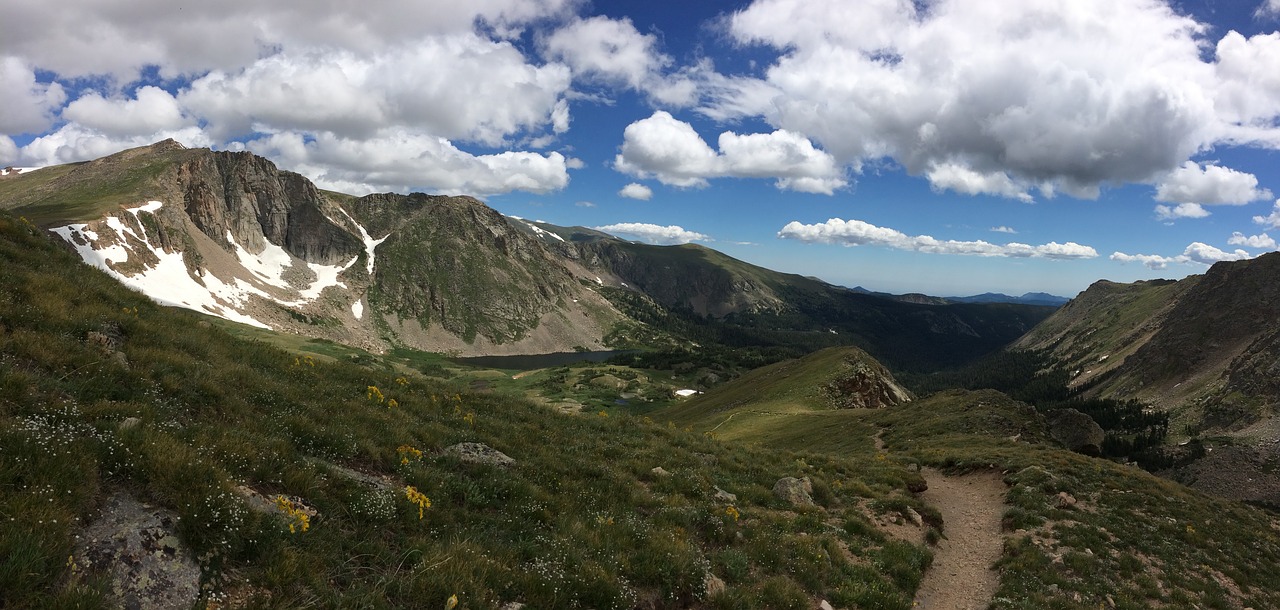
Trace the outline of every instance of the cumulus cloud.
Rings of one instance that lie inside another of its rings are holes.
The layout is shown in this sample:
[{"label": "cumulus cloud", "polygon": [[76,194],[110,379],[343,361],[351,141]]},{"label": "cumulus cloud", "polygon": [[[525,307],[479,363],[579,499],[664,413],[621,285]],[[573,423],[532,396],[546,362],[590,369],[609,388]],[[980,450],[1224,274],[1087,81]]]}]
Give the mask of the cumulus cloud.
[{"label": "cumulus cloud", "polygon": [[1186,247],[1182,254],[1170,257],[1148,254],[1128,254],[1121,252],[1114,252],[1109,258],[1114,261],[1123,263],[1138,262],[1153,270],[1165,269],[1170,264],[1177,264],[1196,263],[1206,265],[1211,265],[1217,262],[1229,261],[1246,260],[1255,256],[1244,250],[1239,249],[1229,252],[1201,242],[1193,242]]},{"label": "cumulus cloud", "polygon": [[1280,147],[1280,132],[1274,120],[1280,109],[1280,34],[1245,38],[1233,33],[1224,37],[1212,62],[1202,55],[1209,29],[1163,2],[1099,0],[1050,3],[1010,3],[997,0],[943,0],[927,3],[897,0],[852,3],[799,0],[758,0],[727,18],[727,33],[739,43],[768,45],[781,54],[761,75],[706,79],[702,112],[719,119],[756,118],[816,141],[840,163],[856,168],[863,162],[887,157],[941,189],[1027,200],[1033,191],[1093,198],[1108,184],[1153,183],[1198,152],[1220,142],[1267,142]]},{"label": "cumulus cloud", "polygon": [[133,99],[108,99],[94,91],[82,96],[68,105],[62,110],[62,117],[88,128],[97,130],[109,136],[130,136],[178,129],[195,123],[190,117],[185,116],[175,97],[162,89],[152,86],[145,86],[138,89]]},{"label": "cumulus cloud", "polygon": [[661,69],[671,63],[671,58],[656,51],[657,37],[651,34],[640,34],[629,18],[614,19],[603,16],[595,16],[587,19],[578,19],[551,34],[544,42],[545,51],[549,56],[566,62],[576,73],[626,85],[638,89]]},{"label": "cumulus cloud", "polygon": [[1217,205],[1242,205],[1255,201],[1272,197],[1268,189],[1259,189],[1257,177],[1251,174],[1216,165],[1201,165],[1193,161],[1188,161],[1172,172],[1156,185],[1156,200],[1166,202],[1184,204]]},{"label": "cumulus cloud", "polygon": [[1199,204],[1195,203],[1183,203],[1176,206],[1156,205],[1154,211],[1158,220],[1167,221],[1171,221],[1182,218],[1203,218],[1209,216],[1211,213]]},{"label": "cumulus cloud", "polygon": [[559,153],[505,152],[487,155],[473,155],[460,150],[447,140],[406,130],[390,130],[371,138],[353,139],[323,133],[311,139],[298,132],[283,132],[250,141],[246,146],[254,152],[277,160],[283,165],[311,177],[320,187],[356,194],[384,191],[406,192],[429,184],[434,192],[483,196],[519,190],[537,193],[546,193],[564,188],[569,180],[565,157]]},{"label": "cumulus cloud", "polygon": [[4,99],[4,111],[0,113],[0,133],[10,134],[37,133],[46,129],[52,124],[57,111],[65,101],[66,95],[61,85],[57,83],[38,83],[32,69],[20,59],[6,56],[0,58],[0,99]]},{"label": "cumulus cloud", "polygon": [[1255,12],[1255,16],[1260,18],[1271,17],[1280,17],[1280,0],[1264,0]]},{"label": "cumulus cloud", "polygon": [[1001,225],[1002,226],[991,227],[989,230],[993,232],[1003,233],[1010,234],[1015,234],[1018,232],[1016,230],[1010,227]]},{"label": "cumulus cloud", "polygon": [[1280,229],[1280,198],[1275,203],[1271,212],[1265,216],[1260,215],[1252,217],[1253,222],[1269,229]]},{"label": "cumulus cloud", "polygon": [[618,195],[622,197],[646,201],[650,200],[653,194],[650,188],[641,184],[632,182],[626,185],[618,191]]},{"label": "cumulus cloud", "polygon": [[239,0],[178,6],[165,0],[140,0],[119,5],[90,0],[68,0],[56,3],[23,3],[6,8],[5,19],[0,22],[0,38],[9,52],[28,58],[36,65],[69,78],[106,75],[123,84],[134,80],[144,66],[157,66],[165,79],[178,74],[199,75],[212,70],[233,71],[273,52],[303,48],[345,48],[367,56],[410,47],[426,37],[472,31],[478,22],[497,38],[518,34],[522,27],[550,17],[561,17],[578,5],[574,0],[486,0],[474,2],[423,2],[419,0],[389,0],[374,7],[359,3],[325,3],[322,8],[308,0],[283,0],[267,3]]},{"label": "cumulus cloud", "polygon": [[567,107],[561,98],[570,88],[570,71],[560,64],[534,66],[508,42],[487,40],[471,33],[428,38],[412,46],[368,58],[345,51],[321,51],[277,54],[259,60],[234,73],[214,71],[197,80],[179,96],[184,105],[207,120],[210,131],[222,138],[242,136],[266,125],[276,129],[326,131],[345,137],[366,137],[381,128],[396,126],[416,129],[440,137],[500,145],[509,134],[550,124],[556,131],[568,126]]},{"label": "cumulus cloud", "polygon": [[697,241],[713,241],[710,237],[704,234],[688,230],[676,225],[664,226],[646,223],[619,223],[603,226],[593,227],[597,230],[617,235],[624,235],[634,237],[646,242],[661,245],[670,245],[685,244]]},{"label": "cumulus cloud", "polygon": [[1277,242],[1266,233],[1258,235],[1246,236],[1240,232],[1233,232],[1232,237],[1228,239],[1228,245],[1242,246],[1255,249],[1274,250],[1277,248]]},{"label": "cumulus cloud", "polygon": [[974,241],[940,240],[928,235],[912,236],[891,228],[881,227],[862,221],[833,218],[823,223],[813,224],[803,224],[797,221],[790,222],[779,231],[778,236],[784,239],[793,239],[810,243],[824,243],[848,246],[872,245],[926,253],[972,255],[990,257],[1073,259],[1095,258],[1099,255],[1093,248],[1072,242],[1061,244],[1054,242],[1037,246],[1013,242],[1001,245],[980,240]]},{"label": "cumulus cloud", "polygon": [[143,146],[162,140],[171,138],[189,147],[207,147],[213,144],[204,132],[194,125],[179,129],[129,135],[112,135],[71,122],[52,132],[36,138],[21,148],[17,148],[9,163],[30,166],[45,166],[68,163],[105,156],[127,148]]},{"label": "cumulus cloud", "polygon": [[847,185],[843,171],[829,154],[816,148],[803,135],[783,130],[770,133],[740,134],[726,131],[719,135],[717,153],[687,122],[681,121],[664,111],[656,111],[648,118],[632,123],[624,129],[622,149],[615,159],[615,169],[642,178],[655,178],[665,184],[682,187],[706,187],[709,179],[729,177],[746,178],[775,178],[775,187],[785,190],[829,194]]},{"label": "cumulus cloud", "polygon": [[[38,133],[62,119],[61,127],[5,154],[13,160],[76,162],[171,136],[189,145],[252,149],[327,185],[348,184],[357,189],[409,188],[484,195],[517,190],[544,193],[567,185],[567,168],[581,167],[580,160],[511,149],[547,147],[570,126],[571,67],[557,62],[537,63],[510,41],[526,27],[561,21],[580,6],[573,0],[485,0],[468,4],[391,0],[374,10],[358,5],[326,5],[321,11],[311,2],[283,0],[264,7],[237,0],[219,5],[181,6],[150,0],[115,8],[88,0],[69,0],[56,8],[32,3],[9,8],[0,26],[7,56],[0,57],[0,91],[7,103],[0,117],[0,134]],[[40,84],[34,77],[40,69],[87,86],[70,105],[60,84]],[[127,87],[146,70],[157,70],[164,86]],[[367,162],[350,152],[362,151],[393,166],[370,172]],[[479,155],[461,148],[469,144],[508,151]]]}]

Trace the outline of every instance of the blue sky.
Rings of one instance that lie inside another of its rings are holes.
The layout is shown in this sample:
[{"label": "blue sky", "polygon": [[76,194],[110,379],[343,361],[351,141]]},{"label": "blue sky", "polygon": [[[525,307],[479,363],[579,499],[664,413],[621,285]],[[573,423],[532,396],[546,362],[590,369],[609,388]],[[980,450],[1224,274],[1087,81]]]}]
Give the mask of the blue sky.
[{"label": "blue sky", "polygon": [[241,0],[206,6],[146,0],[110,7],[94,0],[70,0],[55,7],[10,3],[0,31],[0,165],[35,166],[83,160],[171,136],[190,146],[255,151],[332,189],[348,192],[415,191],[477,195],[504,213],[566,225],[584,225],[655,243],[699,242],[756,264],[875,290],[953,295],[1041,291],[1071,296],[1099,278],[1122,281],[1200,273],[1215,261],[1244,259],[1276,249],[1280,218],[1280,0],[1238,2],[925,0],[694,2],[495,0],[468,4],[400,0],[369,7],[282,0],[269,5]]}]

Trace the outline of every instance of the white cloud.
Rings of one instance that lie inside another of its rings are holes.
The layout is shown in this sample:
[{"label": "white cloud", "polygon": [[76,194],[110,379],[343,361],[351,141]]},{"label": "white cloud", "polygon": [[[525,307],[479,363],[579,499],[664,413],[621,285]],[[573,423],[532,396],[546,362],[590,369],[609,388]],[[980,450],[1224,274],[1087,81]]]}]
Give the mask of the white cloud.
[{"label": "white cloud", "polygon": [[1140,263],[1152,270],[1158,270],[1165,269],[1170,263],[1183,263],[1187,260],[1182,257],[1167,257],[1156,255],[1137,254],[1132,255],[1116,251],[1109,258],[1111,260],[1123,263],[1135,262]]},{"label": "white cloud", "polygon": [[803,224],[797,221],[790,222],[779,231],[778,236],[785,239],[795,239],[810,243],[824,243],[851,246],[867,245],[888,247],[903,250],[929,253],[974,255],[991,257],[1073,259],[1094,258],[1098,256],[1094,248],[1071,242],[1061,244],[1054,242],[1038,246],[1013,242],[1001,245],[980,240],[974,241],[939,240],[927,235],[911,236],[891,228],[880,227],[863,221],[834,218],[823,223],[813,224]]},{"label": "white cloud", "polygon": [[1001,225],[1002,226],[991,227],[989,230],[993,232],[1003,233],[1010,234],[1017,234],[1016,230],[1010,227]]},{"label": "white cloud", "polygon": [[574,203],[575,206],[579,207],[588,208],[592,208],[597,207],[595,203],[585,200],[581,200]]},{"label": "white cloud", "polygon": [[568,69],[558,64],[534,67],[510,43],[487,40],[470,33],[429,38],[409,47],[367,58],[344,51],[281,53],[259,60],[235,73],[215,71],[197,80],[178,97],[184,105],[208,121],[210,130],[223,139],[265,129],[327,131],[343,137],[366,137],[381,128],[405,127],[453,140],[473,141],[499,146],[509,134],[548,126],[560,132],[568,128],[568,110],[562,98],[571,85]]},{"label": "white cloud", "polygon": [[1194,262],[1211,265],[1216,262],[1227,261],[1247,260],[1255,256],[1245,251],[1238,249],[1232,252],[1228,252],[1200,242],[1192,242],[1184,251],[1183,256]]},{"label": "white cloud", "polygon": [[1255,16],[1261,18],[1280,16],[1280,0],[1264,0],[1255,12]]},{"label": "white cloud", "polygon": [[703,79],[703,114],[722,120],[756,117],[817,142],[840,163],[857,169],[863,162],[887,157],[942,189],[1028,199],[1032,191],[1094,198],[1104,185],[1153,182],[1215,143],[1257,143],[1280,148],[1280,34],[1250,37],[1226,34],[1212,62],[1203,57],[1210,29],[1161,2],[1145,0],[1086,0],[1048,3],[971,0],[838,2],[813,0],[758,0],[727,18],[729,35],[740,43],[769,45],[781,54],[759,77],[739,76]]},{"label": "white cloud", "polygon": [[1029,203],[1034,199],[1026,190],[1024,186],[1020,186],[1003,171],[981,173],[959,164],[949,162],[936,164],[924,173],[934,190],[950,190],[969,195],[988,194],[1017,199]]},{"label": "white cloud", "polygon": [[4,100],[4,110],[0,114],[0,133],[11,134],[38,133],[46,129],[52,124],[57,111],[65,101],[66,95],[61,85],[57,83],[38,83],[32,69],[18,57],[0,56],[0,99]]},{"label": "white cloud", "polygon": [[1280,229],[1280,198],[1275,203],[1270,215],[1264,216],[1259,215],[1252,218],[1253,222],[1263,226],[1268,229]]},{"label": "white cloud", "polygon": [[148,145],[161,140],[172,138],[189,147],[208,147],[214,143],[195,125],[179,129],[129,135],[111,135],[70,122],[55,131],[36,138],[17,150],[11,163],[30,166],[44,166],[69,163],[101,157],[129,148]]},{"label": "white cloud", "polygon": [[1247,260],[1255,256],[1241,249],[1229,252],[1201,242],[1193,242],[1186,247],[1182,254],[1173,257],[1145,254],[1136,254],[1132,255],[1120,252],[1114,252],[1109,258],[1114,261],[1123,263],[1138,262],[1151,269],[1156,270],[1164,269],[1170,264],[1179,264],[1196,263],[1206,265],[1211,265],[1217,262]]},{"label": "white cloud", "polygon": [[1272,197],[1268,189],[1259,189],[1257,177],[1251,174],[1216,165],[1203,166],[1193,161],[1186,161],[1183,165],[1171,172],[1156,185],[1156,200],[1170,203],[1210,205],[1242,205],[1255,201]]},{"label": "white cloud", "polygon": [[546,193],[564,188],[569,180],[565,157],[559,153],[505,152],[487,155],[473,155],[457,148],[448,140],[404,130],[389,130],[372,138],[351,139],[323,133],[310,139],[297,132],[283,132],[250,141],[247,148],[311,178],[320,187],[356,194],[383,191],[427,190],[435,193],[484,196],[518,190],[539,193]]},{"label": "white cloud", "polygon": [[68,78],[107,74],[120,84],[133,81],[144,66],[158,66],[162,76],[199,75],[211,70],[233,71],[280,50],[289,51],[304,48],[345,48],[369,57],[397,49],[409,49],[425,37],[471,32],[478,23],[498,38],[515,34],[524,26],[551,17],[561,17],[578,6],[574,0],[479,0],[472,2],[389,0],[371,6],[360,3],[324,3],[322,7],[309,0],[280,0],[269,3],[242,0],[178,5],[166,0],[138,0],[120,5],[91,0],[66,0],[55,3],[28,2],[5,7],[5,19],[0,22],[0,37],[7,51],[30,59],[33,64]]},{"label": "white cloud", "polygon": [[746,178],[774,178],[776,187],[783,190],[829,194],[847,185],[843,171],[829,154],[814,147],[805,136],[783,130],[765,134],[743,134],[724,132],[718,137],[719,152],[712,149],[688,123],[678,120],[665,111],[656,111],[653,115],[626,126],[621,152],[615,157],[615,169],[642,178],[655,178],[665,184],[682,187],[705,187],[709,179],[729,177]]},{"label": "white cloud", "polygon": [[1219,82],[1215,91],[1215,103],[1224,121],[1241,126],[1231,134],[1237,139],[1247,140],[1257,137],[1266,138],[1269,132],[1274,138],[1275,126],[1273,122],[1280,109],[1280,32],[1256,35],[1247,39],[1236,31],[1230,31],[1217,43],[1215,73]]},{"label": "white cloud", "polygon": [[1176,206],[1155,205],[1154,210],[1157,220],[1166,221],[1170,221],[1182,218],[1202,218],[1207,217],[1211,214],[1199,204],[1195,203],[1183,203]]},{"label": "white cloud", "polygon": [[1233,232],[1232,237],[1228,239],[1228,245],[1242,246],[1255,249],[1274,250],[1277,248],[1277,242],[1266,233],[1246,237],[1242,232]]},{"label": "white cloud", "polygon": [[714,241],[708,236],[701,233],[686,230],[679,226],[674,225],[664,226],[646,223],[618,223],[605,226],[593,227],[597,230],[613,234],[632,236],[649,243],[664,245],[673,245],[690,243],[696,241]]},{"label": "white cloud", "polygon": [[651,34],[640,34],[629,19],[612,19],[602,15],[576,20],[551,34],[543,43],[547,54],[568,64],[576,73],[610,82],[621,83],[638,90],[661,69],[671,63],[670,58],[656,51],[657,37]]},{"label": "white cloud", "polygon": [[170,93],[153,86],[145,86],[138,89],[133,99],[108,99],[96,92],[87,93],[66,106],[61,113],[63,118],[111,136],[126,136],[155,133],[170,130],[176,130],[194,123],[192,119],[185,116],[176,99]]},{"label": "white cloud", "polygon": [[646,201],[650,200],[653,194],[652,190],[646,186],[635,182],[625,185],[617,194],[622,197]]}]

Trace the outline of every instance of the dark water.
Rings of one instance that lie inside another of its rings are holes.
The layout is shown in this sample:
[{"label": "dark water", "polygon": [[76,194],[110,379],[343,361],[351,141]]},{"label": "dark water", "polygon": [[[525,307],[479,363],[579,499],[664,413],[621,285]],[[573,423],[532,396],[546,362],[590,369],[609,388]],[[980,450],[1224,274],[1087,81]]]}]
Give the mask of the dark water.
[{"label": "dark water", "polygon": [[568,365],[579,362],[602,362],[614,356],[622,354],[633,353],[633,350],[614,350],[612,351],[578,352],[569,352],[529,355],[499,356],[486,356],[457,358],[451,359],[456,363],[475,367],[510,370],[531,370]]}]

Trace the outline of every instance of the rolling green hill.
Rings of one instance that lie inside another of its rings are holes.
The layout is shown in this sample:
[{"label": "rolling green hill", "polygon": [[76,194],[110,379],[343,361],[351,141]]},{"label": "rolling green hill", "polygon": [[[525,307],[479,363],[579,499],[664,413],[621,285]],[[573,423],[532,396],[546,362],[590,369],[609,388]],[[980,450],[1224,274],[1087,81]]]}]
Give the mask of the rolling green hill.
[{"label": "rolling green hill", "polygon": [[952,390],[878,409],[835,409],[817,389],[838,373],[849,354],[829,351],[766,367],[657,414],[698,431],[709,432],[731,445],[803,451],[826,457],[856,457],[865,461],[929,466],[953,474],[996,472],[1004,479],[1003,551],[995,566],[1000,582],[991,600],[992,608],[1028,608],[1273,607],[1280,602],[1280,587],[1270,575],[1280,567],[1280,521],[1273,514],[1239,502],[1212,497],[1129,466],[1064,451],[1052,440],[1045,418],[1034,409],[995,391]]}]

